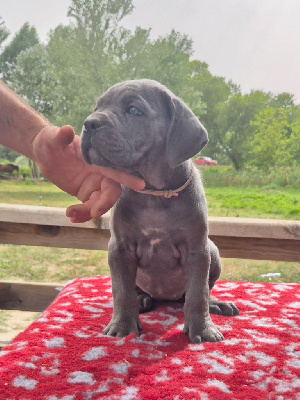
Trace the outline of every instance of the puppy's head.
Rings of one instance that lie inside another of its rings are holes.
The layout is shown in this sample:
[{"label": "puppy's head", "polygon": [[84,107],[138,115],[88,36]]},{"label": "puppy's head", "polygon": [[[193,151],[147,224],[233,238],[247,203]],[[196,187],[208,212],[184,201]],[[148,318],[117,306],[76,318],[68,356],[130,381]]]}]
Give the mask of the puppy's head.
[{"label": "puppy's head", "polygon": [[101,96],[97,102],[95,110],[85,121],[81,136],[81,143],[83,156],[86,162],[102,166],[111,167],[134,172],[139,170],[139,166],[147,160],[155,160],[154,153],[166,158],[170,166],[174,167],[196,154],[204,147],[208,140],[206,131],[192,112],[184,103],[158,82],[150,80],[135,80],[121,83],[114,86]]}]

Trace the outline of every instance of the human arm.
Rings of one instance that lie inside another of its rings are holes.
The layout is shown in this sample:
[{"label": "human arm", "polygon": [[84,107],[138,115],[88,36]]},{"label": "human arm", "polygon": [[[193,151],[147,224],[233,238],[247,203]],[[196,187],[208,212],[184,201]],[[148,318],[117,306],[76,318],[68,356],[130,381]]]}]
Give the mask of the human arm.
[{"label": "human arm", "polygon": [[93,218],[97,218],[110,209],[118,198],[121,192],[119,182],[135,190],[140,190],[144,187],[144,183],[141,179],[124,172],[86,164],[83,160],[80,149],[80,138],[74,134],[72,127],[66,126],[59,128],[52,125],[7,87],[4,83],[0,81],[0,144],[20,153],[37,162],[43,175],[61,189],[81,200],[83,204],[72,206],[67,210],[67,214],[73,222],[83,222]]},{"label": "human arm", "polygon": [[32,143],[34,139],[42,129],[51,124],[26,103],[12,91],[0,80],[0,144],[26,156],[31,159],[34,159]]}]

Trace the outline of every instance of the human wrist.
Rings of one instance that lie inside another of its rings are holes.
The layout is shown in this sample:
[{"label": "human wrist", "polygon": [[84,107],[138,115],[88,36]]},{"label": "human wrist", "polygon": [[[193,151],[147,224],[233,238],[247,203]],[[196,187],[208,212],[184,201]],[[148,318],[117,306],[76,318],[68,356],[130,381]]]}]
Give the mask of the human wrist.
[{"label": "human wrist", "polygon": [[4,83],[0,81],[0,144],[5,146],[34,160],[33,145],[34,140],[41,130],[50,124],[47,120],[40,115],[17,95],[7,87]]}]

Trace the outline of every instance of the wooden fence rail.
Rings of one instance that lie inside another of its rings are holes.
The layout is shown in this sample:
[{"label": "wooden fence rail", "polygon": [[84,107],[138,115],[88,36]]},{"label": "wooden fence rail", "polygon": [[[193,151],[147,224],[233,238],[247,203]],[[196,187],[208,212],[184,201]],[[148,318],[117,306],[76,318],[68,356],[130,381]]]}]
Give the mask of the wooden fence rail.
[{"label": "wooden fence rail", "polygon": [[[5,244],[36,246],[45,246],[67,248],[79,248],[95,250],[106,250],[110,236],[109,229],[109,213],[101,217],[100,226],[96,227],[92,221],[82,224],[72,224],[65,215],[65,208],[42,207],[0,204],[0,243]],[[210,237],[219,248],[221,257],[300,262],[300,221],[254,219],[223,217],[209,217],[209,231]],[[0,284],[0,309],[28,311],[42,311],[50,304],[58,293],[59,288],[54,284],[22,283],[3,281]]]},{"label": "wooden fence rail", "polygon": [[[95,250],[107,250],[107,246],[110,235],[109,230],[109,214],[104,215],[101,219],[100,229],[95,226],[92,221],[81,224],[72,224],[65,215],[65,208],[42,207],[0,204],[0,243],[35,246],[43,246],[73,248],[81,248]],[[300,221],[255,219],[224,217],[209,217],[209,231],[210,237],[219,248],[221,256],[227,258],[236,258],[300,262]]]}]

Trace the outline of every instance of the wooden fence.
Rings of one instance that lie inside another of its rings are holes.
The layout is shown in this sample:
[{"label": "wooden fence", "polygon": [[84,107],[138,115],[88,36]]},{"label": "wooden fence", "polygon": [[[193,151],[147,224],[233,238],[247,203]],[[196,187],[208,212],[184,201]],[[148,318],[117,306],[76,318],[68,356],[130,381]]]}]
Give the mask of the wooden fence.
[{"label": "wooden fence", "polygon": [[[96,228],[92,221],[82,224],[72,224],[65,215],[65,208],[42,207],[0,204],[0,243],[9,244],[35,246],[44,246],[68,248],[80,248],[94,250],[106,250],[110,236],[109,229],[109,214],[103,215],[100,226]],[[221,257],[232,258],[300,262],[300,221],[254,219],[223,217],[209,217],[209,236],[219,248]],[[18,283],[4,281],[0,283],[0,309],[42,311],[48,306],[58,293],[57,285],[34,283]]]}]

